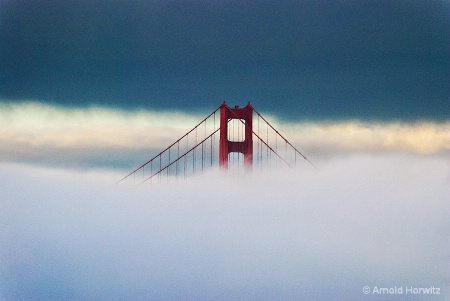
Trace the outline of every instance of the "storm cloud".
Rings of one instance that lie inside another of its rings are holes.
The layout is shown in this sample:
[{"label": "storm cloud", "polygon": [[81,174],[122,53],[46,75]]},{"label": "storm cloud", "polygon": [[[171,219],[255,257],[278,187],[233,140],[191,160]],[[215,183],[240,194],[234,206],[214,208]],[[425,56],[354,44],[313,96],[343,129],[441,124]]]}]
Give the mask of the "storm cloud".
[{"label": "storm cloud", "polygon": [[393,119],[414,120],[422,118],[444,120],[450,115],[448,104],[450,93],[448,82],[450,76],[449,49],[450,4],[446,1],[233,1],[85,1],[57,2],[41,0],[32,2],[18,1],[2,1],[0,5],[0,98],[14,100],[33,99],[70,106],[102,105],[124,108],[140,108],[160,110],[202,110],[223,100],[260,102],[259,109],[271,111],[279,117],[294,119]]}]

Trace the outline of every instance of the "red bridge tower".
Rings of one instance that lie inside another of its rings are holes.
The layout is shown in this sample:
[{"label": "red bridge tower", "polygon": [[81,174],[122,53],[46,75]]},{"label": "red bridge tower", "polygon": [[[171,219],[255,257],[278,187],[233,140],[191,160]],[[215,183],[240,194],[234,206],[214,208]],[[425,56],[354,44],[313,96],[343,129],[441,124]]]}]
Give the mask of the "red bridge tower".
[{"label": "red bridge tower", "polygon": [[[228,154],[234,152],[241,152],[244,156],[244,162],[245,166],[251,168],[253,161],[253,142],[252,137],[253,133],[252,126],[253,108],[249,103],[243,108],[239,108],[239,106],[235,106],[234,108],[230,108],[224,101],[220,108],[220,131],[219,154],[219,166],[223,168],[228,168]],[[239,119],[245,128],[245,135],[243,141],[228,141],[228,124],[231,119]]]}]

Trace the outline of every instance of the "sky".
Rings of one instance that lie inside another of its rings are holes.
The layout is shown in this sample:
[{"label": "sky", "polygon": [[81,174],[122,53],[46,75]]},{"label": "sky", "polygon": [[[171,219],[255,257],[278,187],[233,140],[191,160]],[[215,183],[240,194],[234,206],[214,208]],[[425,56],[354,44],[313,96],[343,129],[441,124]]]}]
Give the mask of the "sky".
[{"label": "sky", "polygon": [[0,4],[0,99],[14,102],[28,99],[73,107],[92,105],[112,106],[116,108],[197,111],[211,111],[224,100],[243,105],[250,101],[261,111],[267,111],[284,118],[297,119],[334,119],[363,118],[387,120],[447,119],[449,115],[450,41],[450,5],[448,1],[176,1],[32,1],[6,1]]},{"label": "sky", "polygon": [[[446,1],[88,1],[20,1],[0,0],[0,300],[450,300],[450,225],[449,221],[450,169],[450,2]],[[225,102],[232,106],[250,104],[311,161],[290,169],[265,169],[256,167],[249,173],[212,169],[195,177],[134,185],[130,183],[113,184],[176,140]],[[408,294],[407,289],[432,288],[436,294]],[[393,289],[394,293],[377,294],[379,288]]]}]

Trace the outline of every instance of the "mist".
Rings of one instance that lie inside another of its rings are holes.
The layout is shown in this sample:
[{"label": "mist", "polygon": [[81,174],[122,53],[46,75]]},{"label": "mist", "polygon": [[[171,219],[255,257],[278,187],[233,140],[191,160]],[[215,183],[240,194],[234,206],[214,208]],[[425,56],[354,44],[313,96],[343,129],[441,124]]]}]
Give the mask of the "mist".
[{"label": "mist", "polygon": [[[20,103],[0,103],[0,162],[18,162],[65,168],[89,170],[93,168],[120,169],[126,171],[134,169],[158,153],[190,130],[215,108],[202,114],[185,113],[174,111],[141,110],[135,111],[118,110],[105,107],[72,108],[50,105],[40,102],[27,101]],[[262,112],[262,114],[294,145],[311,160],[315,161],[358,153],[387,154],[394,152],[409,152],[418,154],[441,155],[450,155],[450,121],[419,120],[412,122],[393,121],[389,122],[357,120],[287,121]],[[255,130],[265,134],[266,127],[255,119]],[[214,120],[215,125],[208,124],[208,134],[219,127],[218,115]],[[276,137],[269,137],[272,142]]]},{"label": "mist", "polygon": [[[306,168],[271,173],[261,170],[237,175],[225,172],[211,171],[193,178],[165,181],[137,186],[112,184],[123,174],[107,171],[79,172],[2,162],[0,169],[2,200],[0,210],[0,300],[302,300],[423,300],[449,300],[449,282],[450,254],[448,248],[450,229],[448,196],[450,192],[450,164],[445,156],[393,153],[380,155],[353,155],[321,161],[320,169]],[[439,287],[440,295],[391,295],[363,294],[364,286],[375,287]]]}]

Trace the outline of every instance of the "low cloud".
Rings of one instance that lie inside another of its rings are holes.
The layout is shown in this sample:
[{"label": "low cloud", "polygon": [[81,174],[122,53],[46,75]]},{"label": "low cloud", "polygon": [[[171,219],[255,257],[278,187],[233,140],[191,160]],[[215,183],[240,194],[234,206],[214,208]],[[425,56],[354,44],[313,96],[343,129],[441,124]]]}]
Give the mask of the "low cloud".
[{"label": "low cloud", "polygon": [[303,144],[306,148],[317,151],[323,154],[327,153],[340,152],[348,153],[357,152],[389,152],[408,151],[421,154],[449,153],[450,149],[450,122],[443,122],[441,123],[429,121],[403,122],[378,122],[350,121],[342,121],[344,122],[300,123],[289,125],[282,124],[283,128],[294,140],[299,145]]},{"label": "low cloud", "polygon": [[137,160],[141,161],[165,148],[176,139],[185,133],[187,127],[198,123],[197,117],[179,113],[167,113],[140,111],[130,112],[96,107],[81,109],[71,109],[51,106],[35,102],[28,102],[20,104],[0,104],[0,160],[4,161],[37,163],[47,165],[54,165],[83,168],[96,167],[117,168],[134,166]]},{"label": "low cloud", "polygon": [[[96,107],[81,109],[71,109],[52,106],[34,102],[27,102],[19,104],[0,104],[0,161],[38,163],[49,165],[65,165],[71,167],[83,167],[132,168],[142,163],[169,145],[188,131],[205,117],[174,112],[134,111],[122,111]],[[267,116],[271,123],[292,143],[314,161],[343,154],[366,153],[409,152],[423,154],[450,154],[450,122],[421,121],[415,122],[380,122],[348,121],[286,122]],[[255,119],[254,129],[264,138],[267,127]],[[205,132],[218,127],[219,117],[217,112],[214,124],[212,120]],[[275,138],[272,131],[267,137],[273,142]]]},{"label": "low cloud", "polygon": [[110,185],[122,174],[110,172],[79,172],[3,163],[0,167],[2,199],[0,211],[0,299],[5,300],[130,300],[328,300],[332,299],[347,300],[430,300],[430,295],[365,295],[362,287],[439,287],[441,295],[433,295],[432,300],[447,300],[450,296],[449,278],[450,258],[448,247],[450,232],[448,199],[450,179],[449,161],[440,156],[418,155],[354,155],[343,158],[328,159],[319,170],[305,169],[274,173],[258,172],[241,175],[213,172],[183,181],[173,181],[141,185],[136,187]]}]

